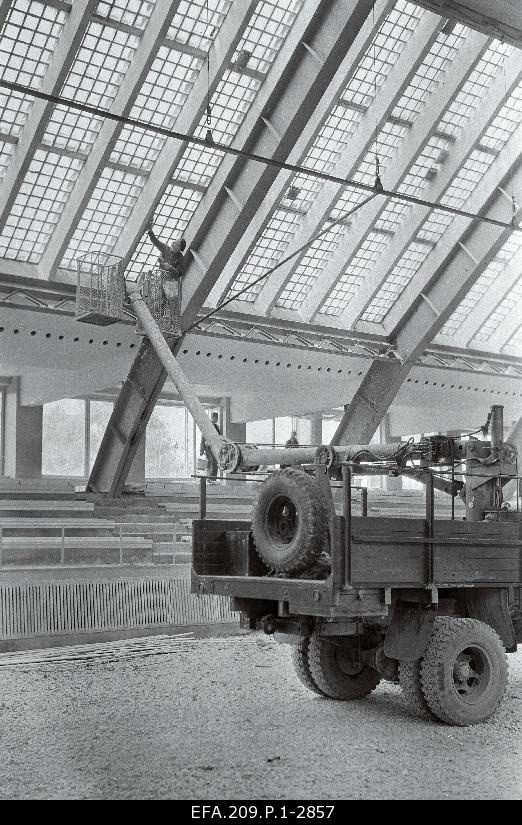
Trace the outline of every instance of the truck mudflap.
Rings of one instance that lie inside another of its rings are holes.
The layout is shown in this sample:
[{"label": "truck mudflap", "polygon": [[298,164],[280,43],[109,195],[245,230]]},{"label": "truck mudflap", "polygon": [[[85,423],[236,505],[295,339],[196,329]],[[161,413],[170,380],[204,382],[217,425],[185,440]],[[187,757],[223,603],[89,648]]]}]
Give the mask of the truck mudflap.
[{"label": "truck mudflap", "polygon": [[466,591],[466,604],[469,617],[482,621],[495,630],[508,652],[515,652],[517,648],[517,641],[509,609],[508,598],[508,592],[506,588],[474,588]]},{"label": "truck mudflap", "polygon": [[416,602],[410,602],[398,600],[395,605],[391,621],[386,634],[384,646],[384,652],[387,657],[400,660],[415,661],[422,656],[429,642],[437,613],[437,604],[428,605]]}]

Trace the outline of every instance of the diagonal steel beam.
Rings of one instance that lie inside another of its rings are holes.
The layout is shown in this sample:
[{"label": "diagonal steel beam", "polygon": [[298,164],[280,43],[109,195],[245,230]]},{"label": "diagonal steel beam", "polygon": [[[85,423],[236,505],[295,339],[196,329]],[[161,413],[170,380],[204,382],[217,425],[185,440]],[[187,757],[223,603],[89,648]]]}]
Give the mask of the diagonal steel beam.
[{"label": "diagonal steel beam", "polygon": [[[269,131],[257,116],[254,124],[248,123],[248,116],[237,138],[251,150],[282,160],[289,157],[299,135],[305,127],[311,110],[320,103],[322,96],[336,74],[371,8],[371,0],[334,0],[323,4],[307,19],[310,7],[303,7],[305,14],[299,15],[271,73],[271,87],[263,108],[273,126]],[[237,242],[248,226],[261,200],[269,190],[278,173],[276,169],[239,158],[232,160],[229,155],[223,161],[186,232],[188,245],[207,266],[203,275],[194,259],[189,265],[184,281],[184,300],[182,323],[184,329],[193,322]],[[115,495],[120,493],[132,463],[137,447],[166,378],[166,374],[149,342],[145,339],[120,394],[107,428],[89,482],[89,488]],[[181,345],[181,339],[172,345],[176,353]],[[297,23],[307,20],[303,31]],[[315,55],[323,55],[323,61],[318,62]],[[234,202],[227,190],[234,192]],[[238,215],[237,203],[243,205]]]},{"label": "diagonal steel beam", "polygon": [[[0,232],[4,226],[34,154],[42,139],[53,104],[43,100],[35,99],[8,168],[0,190]],[[58,45],[48,65],[40,90],[49,94],[59,94],[90,22],[98,0],[75,0],[62,31]]]},{"label": "diagonal steel beam", "polygon": [[[53,278],[65,251],[111,153],[123,127],[119,124],[109,120],[105,120],[84,164],[51,238],[38,266],[41,277]],[[157,0],[128,70],[113,101],[110,112],[128,117],[159,49],[166,35],[171,21],[179,5],[180,0]]]},{"label": "diagonal steel beam", "polygon": [[[281,198],[288,186],[293,173],[281,172],[273,184],[266,198],[260,203],[247,231],[239,240],[209,297],[209,305],[214,306],[226,295],[232,286],[238,271],[255,246],[260,235],[273,214],[277,209]],[[350,74],[355,69],[370,46],[376,30],[378,30],[395,4],[395,0],[378,0],[370,16],[365,21],[347,54],[339,73],[339,79],[330,85],[321,102],[321,107],[310,113],[310,120],[306,130],[310,137],[310,145],[315,139],[315,132],[325,119],[323,111],[328,115],[329,111],[338,101]],[[308,144],[303,154],[296,159],[300,164],[309,149]],[[290,248],[297,248],[299,244],[293,244]],[[300,142],[307,136],[304,132]],[[244,307],[238,305],[239,312]],[[304,234],[300,230],[298,235]],[[309,238],[310,232],[305,239]]]},{"label": "diagonal steel beam", "polygon": [[[426,187],[424,195],[432,201],[437,201],[451,185],[456,174],[484,133],[522,77],[522,53],[516,51],[507,63],[506,70],[497,77],[485,96],[479,111],[467,124],[458,141],[439,171],[434,181]],[[407,214],[392,240],[376,263],[344,312],[337,321],[348,328],[353,328],[416,234],[430,212],[428,208],[416,207]]]},{"label": "diagonal steel beam", "polygon": [[[442,23],[438,16],[427,13],[422,17],[418,26],[359,124],[332,173],[338,176],[348,179],[352,177],[370,149],[377,135],[383,127],[439,33]],[[322,226],[346,188],[327,183],[321,190],[304,219],[286,254],[298,249]],[[300,264],[300,255],[268,278],[254,303],[254,310],[260,314],[270,314],[286,285]],[[356,223],[362,220],[363,208],[356,216]],[[343,240],[339,246],[345,247]]]},{"label": "diagonal steel beam", "polygon": [[[430,255],[404,293],[390,323],[390,337],[403,361],[374,362],[351,402],[334,436],[333,443],[349,442],[355,437],[371,438],[409,373],[416,359],[427,347],[467,292],[512,233],[496,227],[458,218],[453,222],[439,246]],[[522,184],[522,156],[519,151],[522,139],[522,125],[510,137],[510,144],[492,165],[472,198],[474,207],[489,216],[510,220],[509,205],[498,187],[513,187],[517,192]],[[515,226],[522,218],[522,208],[518,208],[513,218]],[[511,162],[510,155],[516,159]]]},{"label": "diagonal steel beam", "polygon": [[[450,106],[455,96],[463,86],[474,66],[487,48],[489,41],[483,35],[472,34],[466,41],[450,68],[444,80],[433,93],[423,110],[412,126],[410,132],[399,149],[395,158],[382,175],[384,187],[397,189],[406,176],[415,159],[423,150],[432,136],[438,123]],[[344,243],[339,246],[329,263],[303,303],[300,313],[303,320],[312,320],[346,268],[349,261],[387,205],[388,201],[382,198],[378,198],[362,210],[357,220],[347,235]],[[348,312],[351,320],[356,317],[356,310],[351,301]],[[348,319],[343,317],[342,325],[348,324]]]}]

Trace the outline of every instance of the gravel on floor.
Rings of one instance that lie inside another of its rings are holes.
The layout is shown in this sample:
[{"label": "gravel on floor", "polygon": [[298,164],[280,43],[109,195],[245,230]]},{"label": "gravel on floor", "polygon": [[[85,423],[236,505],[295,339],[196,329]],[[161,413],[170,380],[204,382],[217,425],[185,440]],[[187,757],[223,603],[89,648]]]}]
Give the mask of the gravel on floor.
[{"label": "gravel on floor", "polygon": [[510,655],[510,680],[504,703],[491,720],[470,728],[451,727],[419,718],[408,708],[398,687],[383,681],[369,698],[351,704],[321,699],[303,688],[293,673],[288,648],[259,633],[177,640],[171,653],[155,656],[72,662],[21,664],[0,668],[0,799],[44,798],[315,799],[425,798],[430,799],[520,799],[522,795],[522,653]]}]

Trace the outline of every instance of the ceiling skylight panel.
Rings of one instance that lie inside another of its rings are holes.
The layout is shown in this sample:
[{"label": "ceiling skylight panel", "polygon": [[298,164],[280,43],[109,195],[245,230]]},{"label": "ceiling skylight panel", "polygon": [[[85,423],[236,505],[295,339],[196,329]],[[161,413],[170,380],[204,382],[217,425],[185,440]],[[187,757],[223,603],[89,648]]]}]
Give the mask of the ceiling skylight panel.
[{"label": "ceiling skylight panel", "polygon": [[374,229],[394,233],[401,224],[407,214],[411,211],[412,207],[410,204],[400,201],[390,199],[385,208],[375,223]]},{"label": "ceiling skylight panel", "polygon": [[446,212],[434,209],[423,223],[416,236],[416,239],[424,241],[430,244],[435,245],[440,239],[443,234],[454,219],[454,216]]},{"label": "ceiling skylight panel", "polygon": [[98,106],[105,109],[109,108],[128,70],[139,41],[138,36],[92,21],[87,30],[62,90],[62,95],[75,101],[87,103],[92,106]]},{"label": "ceiling skylight panel", "polygon": [[[154,231],[161,240],[170,243],[182,236],[203,195],[202,192],[174,184],[170,184],[163,196],[154,216]],[[158,251],[151,243],[148,236],[144,234],[126,270],[127,274],[137,276],[143,272],[154,267],[158,258]]]},{"label": "ceiling skylight panel", "polygon": [[350,138],[354,133],[362,119],[363,115],[361,111],[340,104],[335,106],[322,127],[303,161],[303,165],[317,171],[329,173],[338,161]]},{"label": "ceiling skylight panel", "polygon": [[[128,70],[135,51],[139,43],[139,38],[132,34],[93,21],[88,28],[61,92],[64,97],[93,106],[109,109],[121,83]],[[103,122],[102,118],[88,116],[57,106],[50,117],[43,139],[46,145],[75,150],[80,145],[83,151],[88,151],[94,140]]]},{"label": "ceiling skylight panel", "polygon": [[100,17],[127,25],[141,30],[145,29],[155,4],[155,0],[110,0],[110,2],[100,2],[96,8],[95,14]]},{"label": "ceiling skylight panel", "polygon": [[477,187],[481,182],[485,174],[494,160],[494,156],[488,153],[476,149],[472,151],[471,155],[468,157],[451,184],[440,199],[440,203],[444,205],[459,208],[463,206],[469,196]]},{"label": "ceiling skylight panel", "polygon": [[423,10],[413,4],[398,0],[395,6],[382,24],[367,51],[359,63],[342,94],[342,98],[347,101],[367,108],[371,103],[417,26]]},{"label": "ceiling skylight panel", "polygon": [[[230,144],[235,136],[261,85],[261,80],[230,70],[226,70],[211,98],[211,124],[212,134],[215,141]],[[205,116],[195,132],[197,136],[204,137],[207,127]]]},{"label": "ceiling skylight panel", "polygon": [[372,264],[377,260],[389,241],[388,236],[372,231],[363,242],[321,307],[320,312],[328,315],[339,316],[346,308],[367,276]]},{"label": "ceiling skylight panel", "polygon": [[501,150],[511,135],[522,121],[522,82],[514,90],[502,108],[494,119],[481,140],[481,145],[497,152]]},{"label": "ceiling skylight panel", "polygon": [[514,334],[508,342],[504,345],[503,350],[522,358],[522,324]]},{"label": "ceiling skylight panel", "polygon": [[[337,220],[344,214],[351,211],[368,197],[368,194],[347,186],[331,211],[329,217],[333,220]],[[347,218],[347,222],[351,222],[351,218]]]},{"label": "ceiling skylight panel", "polygon": [[450,150],[453,145],[453,141],[438,134],[434,134],[431,138],[421,153],[416,159],[410,168],[404,179],[397,189],[400,193],[412,196],[417,196],[421,194],[423,190],[436,176],[442,165],[447,158]]},{"label": "ceiling skylight panel", "polygon": [[191,90],[203,64],[203,59],[161,45],[133,106],[130,114],[131,118],[142,120],[153,125],[168,128],[172,127]]},{"label": "ceiling skylight panel", "polygon": [[0,182],[2,181],[5,175],[15,148],[15,144],[10,142],[3,141],[0,135]]},{"label": "ceiling skylight panel", "polygon": [[481,328],[474,337],[474,341],[486,342],[491,338],[509,313],[518,305],[520,308],[520,314],[522,318],[522,277],[511,290],[509,294],[503,299]]},{"label": "ceiling skylight panel", "polygon": [[310,177],[305,174],[297,174],[292,179],[282,198],[281,203],[282,207],[295,209],[305,213],[309,208],[324,183],[320,180]]},{"label": "ceiling skylight panel", "polygon": [[187,147],[175,171],[175,176],[178,181],[185,181],[200,186],[207,187],[210,183],[216,171],[224,156],[222,152],[209,148],[194,145]]},{"label": "ceiling skylight panel", "polygon": [[144,177],[105,167],[102,173],[86,208],[80,220],[61,263],[61,267],[72,267],[76,258],[89,252],[110,252],[138,198],[145,181]]},{"label": "ceiling skylight panel", "polygon": [[407,88],[393,111],[393,116],[413,123],[417,116],[423,108],[429,96],[443,79],[458,51],[464,42],[469,30],[458,24],[451,34],[446,34],[441,30],[422,63],[412,78]]},{"label": "ceiling skylight panel", "polygon": [[248,68],[266,74],[274,61],[303,3],[303,0],[260,0],[238,45],[234,60],[241,52],[249,54]]},{"label": "ceiling skylight panel", "polygon": [[38,263],[48,241],[62,213],[72,188],[83,164],[79,160],[38,149],[35,154],[18,192],[0,239],[0,256],[34,263]]},{"label": "ceiling skylight panel", "polygon": [[[282,258],[300,223],[302,216],[281,209],[277,209],[266,226],[242,268],[236,277],[229,292],[229,296],[246,287],[267,270],[272,267]],[[262,287],[263,282],[259,282],[249,291],[240,296],[240,300],[244,301],[253,302]]]},{"label": "ceiling skylight panel", "polygon": [[303,302],[315,282],[326,266],[347,231],[347,227],[341,224],[332,227],[330,231],[319,238],[312,244],[301,259],[299,265],[286,286],[277,302],[277,306],[290,309],[297,309]]},{"label": "ceiling skylight panel", "polygon": [[9,10],[0,34],[0,76],[3,80],[33,87],[38,90],[67,18],[65,11],[31,0],[15,0]]},{"label": "ceiling skylight panel", "polygon": [[[202,58],[192,56],[162,45],[158,52],[129,116],[165,128],[172,128],[191,90],[203,63]],[[112,162],[127,163],[147,171],[151,168],[167,138],[160,135],[154,135],[136,127],[124,126],[111,157]]]},{"label": "ceiling skylight panel", "polygon": [[445,323],[440,332],[440,336],[451,336],[458,330],[466,319],[500,274],[503,268],[503,264],[499,260],[494,260],[488,266],[470,289],[468,293],[464,298]]},{"label": "ceiling skylight panel", "polygon": [[497,75],[502,71],[504,59],[512,53],[513,47],[507,44],[503,44],[498,41],[494,41],[481,58],[438,125],[438,129],[446,134],[456,136],[460,133],[473,113],[480,105],[488,89]]},{"label": "ceiling skylight panel", "polygon": [[170,39],[197,49],[207,52],[216,36],[232,3],[232,0],[181,0],[167,35]]},{"label": "ceiling skylight panel", "polygon": [[15,137],[19,136],[22,130],[32,105],[34,98],[16,93],[8,92],[0,88],[0,125],[1,133]]},{"label": "ceiling skylight panel", "polygon": [[377,137],[376,142],[372,144],[358,168],[353,175],[353,180],[366,185],[370,185],[375,182],[376,170],[376,156],[379,163],[379,171],[382,172],[387,168],[397,149],[401,144],[408,132],[408,127],[392,122],[388,121],[384,126]]},{"label": "ceiling skylight panel", "polygon": [[149,172],[157,158],[166,140],[163,136],[130,126],[125,126],[122,130],[110,157],[110,162],[125,166],[130,166],[143,172]]},{"label": "ceiling skylight panel", "polygon": [[422,265],[431,250],[430,246],[415,241],[410,244],[405,252],[370,303],[361,317],[361,321],[381,323],[389,310]]}]

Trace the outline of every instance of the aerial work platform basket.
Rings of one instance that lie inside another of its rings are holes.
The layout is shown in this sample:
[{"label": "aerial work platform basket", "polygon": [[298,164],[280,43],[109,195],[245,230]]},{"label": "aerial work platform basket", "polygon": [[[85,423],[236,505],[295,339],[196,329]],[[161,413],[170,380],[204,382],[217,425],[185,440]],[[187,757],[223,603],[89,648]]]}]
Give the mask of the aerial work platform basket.
[{"label": "aerial work platform basket", "polygon": [[[105,253],[90,253],[77,260],[76,320],[87,323],[103,326],[119,322],[132,320],[134,314],[127,296],[125,275],[122,258]],[[159,266],[135,278],[146,305],[163,335],[172,337],[181,335],[181,279],[172,278]],[[145,331],[136,317],[136,333],[144,335]]]},{"label": "aerial work platform basket", "polygon": [[[181,308],[182,290],[181,279],[173,279],[168,277],[161,267],[157,267],[146,272],[138,279],[143,299],[150,312],[164,336],[178,336],[182,335],[181,326]],[[137,319],[136,333],[141,334],[146,334]]]},{"label": "aerial work platform basket", "polygon": [[76,320],[87,323],[105,326],[125,319],[124,306],[126,295],[123,262],[121,258],[107,253],[99,252],[87,254],[77,261]]}]

